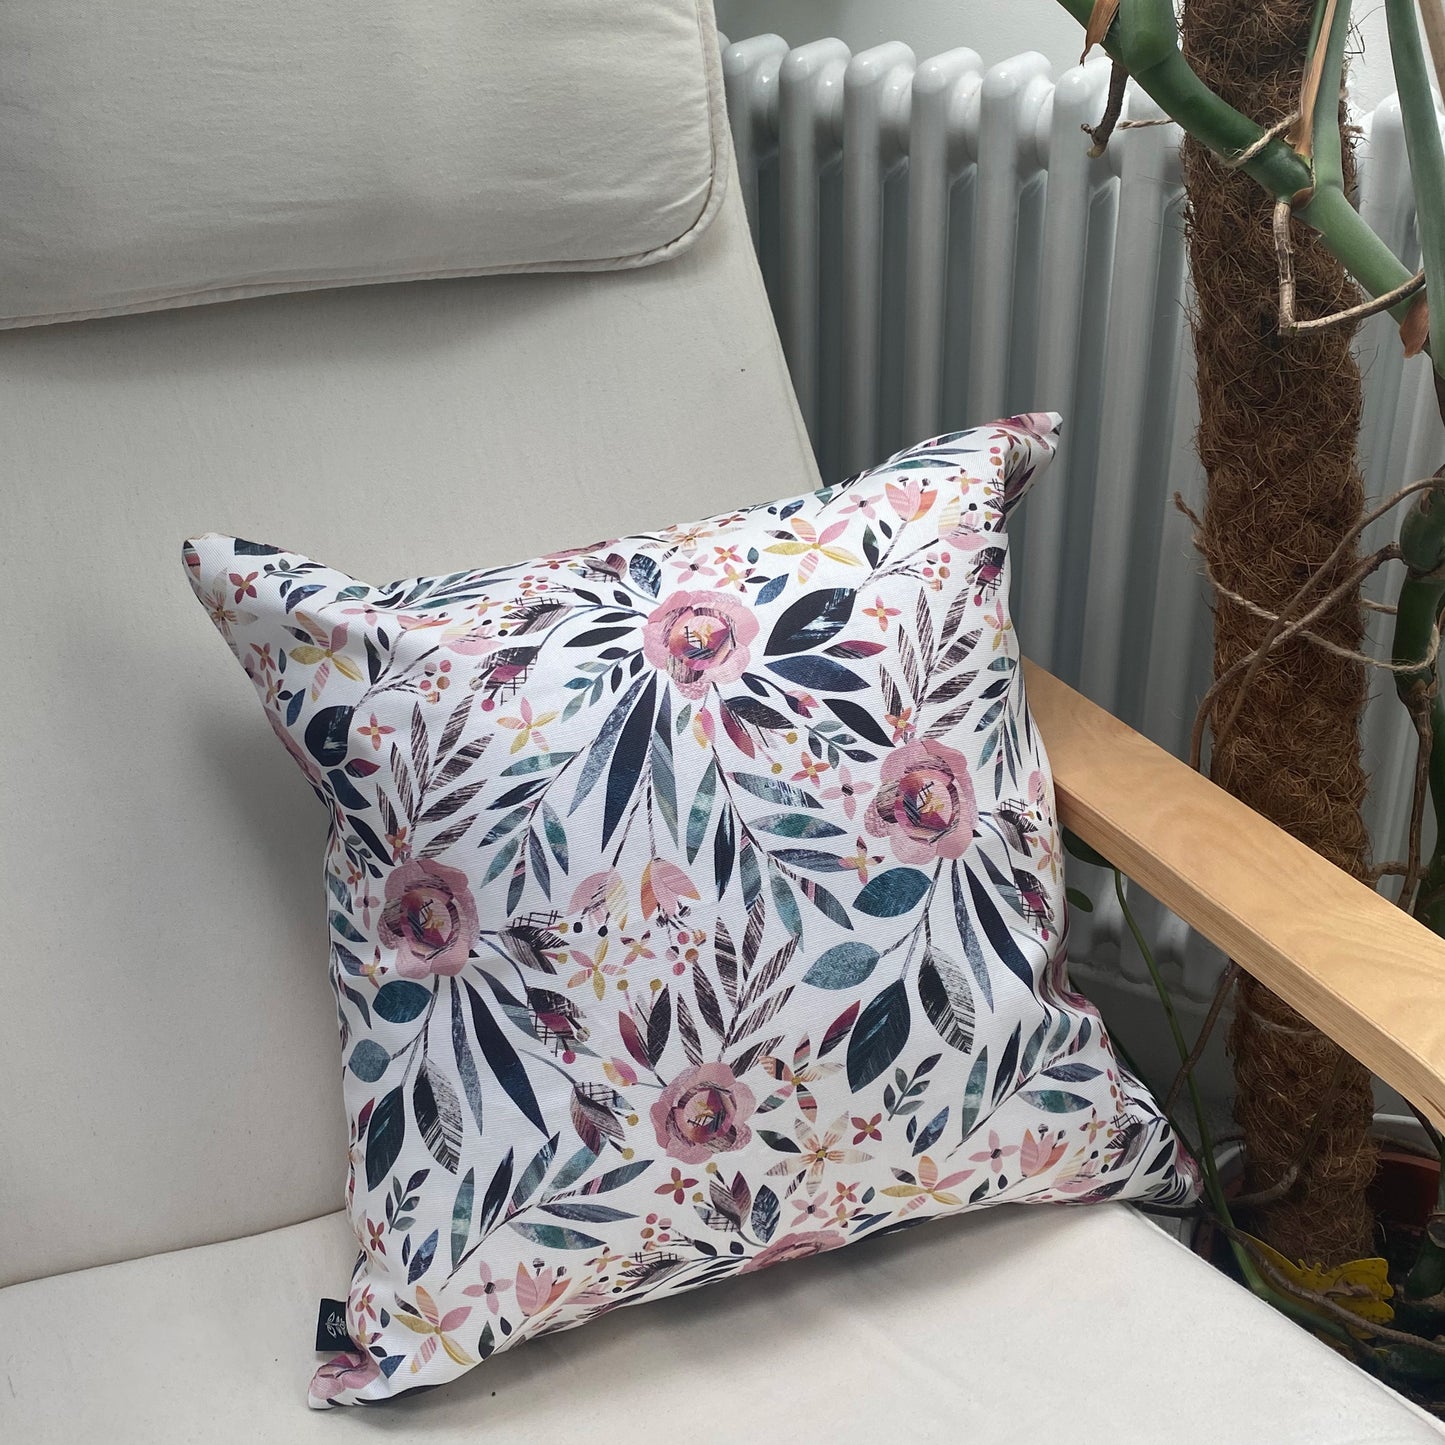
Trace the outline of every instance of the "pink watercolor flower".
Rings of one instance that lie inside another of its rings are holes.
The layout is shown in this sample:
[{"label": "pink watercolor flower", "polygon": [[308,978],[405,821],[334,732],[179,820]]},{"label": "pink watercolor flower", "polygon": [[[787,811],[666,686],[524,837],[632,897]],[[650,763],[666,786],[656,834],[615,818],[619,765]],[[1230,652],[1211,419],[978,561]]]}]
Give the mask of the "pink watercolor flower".
[{"label": "pink watercolor flower", "polygon": [[885,484],[885,492],[890,506],[902,522],[907,523],[921,519],[932,508],[937,496],[936,490],[926,489],[917,477],[911,477],[901,482],[889,482]]},{"label": "pink watercolor flower", "polygon": [[385,888],[385,904],[379,920],[379,937],[383,945],[397,950],[397,971],[403,978],[422,979],[434,974],[455,975],[462,970],[479,935],[478,915],[465,873],[429,859],[418,859],[400,865],[388,876]]},{"label": "pink watercolor flower", "polygon": [[864,826],[871,835],[889,838],[900,861],[912,864],[926,863],[936,857],[959,858],[969,847],[977,820],[977,806],[966,759],[959,752],[930,739],[900,747],[887,756],[882,765],[878,790],[865,813]]},{"label": "pink watercolor flower", "polygon": [[999,1173],[1010,1156],[1019,1153],[1019,1145],[1004,1145],[995,1131],[990,1130],[987,1149],[970,1155],[970,1160],[974,1162],[988,1163],[995,1174]]},{"label": "pink watercolor flower", "polygon": [[751,1141],[752,1132],[745,1123],[757,1106],[752,1089],[737,1080],[729,1066],[718,1061],[690,1069],[668,1084],[650,1112],[658,1144],[672,1157],[685,1164],[704,1164],[715,1154],[743,1148]]},{"label": "pink watercolor flower", "polygon": [[841,1247],[847,1242],[845,1236],[836,1230],[823,1229],[809,1232],[791,1233],[775,1241],[750,1260],[739,1272],[743,1274],[758,1272],[774,1265],[808,1257]]},{"label": "pink watercolor flower", "polygon": [[835,785],[820,792],[819,797],[825,801],[840,800],[846,817],[852,822],[858,802],[867,794],[873,790],[873,784],[856,777],[846,764],[841,764],[835,776],[837,780]]},{"label": "pink watercolor flower", "polygon": [[484,1262],[480,1267],[479,1283],[465,1287],[462,1293],[468,1296],[485,1298],[490,1313],[497,1315],[500,1309],[500,1295],[512,1287],[512,1281],[495,1279],[489,1266]]},{"label": "pink watercolor flower", "polygon": [[344,1353],[334,1357],[319,1368],[313,1377],[309,1392],[312,1401],[329,1402],[344,1392],[360,1391],[379,1377],[380,1371],[377,1361],[370,1354],[356,1353]]},{"label": "pink watercolor flower", "polygon": [[670,677],[684,697],[694,700],[704,697],[712,685],[735,681],[749,665],[749,644],[757,637],[758,621],[744,603],[730,595],[711,591],[682,591],[671,594],[650,614],[645,625],[643,647],[647,661]]}]

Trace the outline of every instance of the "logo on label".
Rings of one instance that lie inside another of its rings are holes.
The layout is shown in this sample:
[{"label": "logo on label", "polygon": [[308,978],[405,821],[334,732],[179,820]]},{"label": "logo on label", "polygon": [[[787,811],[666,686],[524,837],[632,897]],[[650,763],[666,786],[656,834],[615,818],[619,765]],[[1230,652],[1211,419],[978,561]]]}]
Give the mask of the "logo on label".
[{"label": "logo on label", "polygon": [[333,1352],[339,1349],[355,1349],[349,1336],[346,1320],[346,1306],[344,1301],[324,1299],[320,1302],[317,1324],[315,1348],[320,1352]]}]

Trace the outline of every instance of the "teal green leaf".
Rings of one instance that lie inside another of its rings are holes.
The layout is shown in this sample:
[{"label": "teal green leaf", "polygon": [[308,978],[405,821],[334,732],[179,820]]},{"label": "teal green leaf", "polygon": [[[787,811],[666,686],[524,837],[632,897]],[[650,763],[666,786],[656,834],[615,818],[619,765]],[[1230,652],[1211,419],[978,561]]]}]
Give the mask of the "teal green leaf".
[{"label": "teal green leaf", "polygon": [[366,1082],[374,1082],[382,1076],[391,1061],[389,1053],[371,1039],[360,1039],[353,1049],[348,1062],[348,1067],[356,1077]]},{"label": "teal green leaf", "polygon": [[826,950],[805,974],[803,981],[818,988],[835,990],[858,986],[871,975],[880,957],[879,951],[862,942],[846,941]]},{"label": "teal green leaf", "polygon": [[560,1226],[522,1221],[512,1221],[511,1227],[526,1238],[545,1248],[556,1249],[596,1249],[602,1247],[603,1241],[585,1233]]},{"label": "teal green leaf", "polygon": [[457,1268],[465,1248],[470,1229],[474,1200],[474,1171],[469,1168],[462,1180],[455,1198],[451,1226],[451,1260],[453,1271]]},{"label": "teal green leaf", "polygon": [[1089,1100],[1074,1093],[1062,1090],[1047,1089],[1020,1091],[1020,1098],[1047,1112],[1063,1114],[1077,1112],[1092,1107]]},{"label": "teal green leaf", "polygon": [[375,1012],[388,1022],[397,1023],[409,1022],[419,1016],[427,1007],[433,996],[432,991],[415,982],[399,979],[385,983],[376,995],[372,1005]]},{"label": "teal green leaf", "polygon": [[856,910],[875,917],[894,917],[907,913],[919,903],[929,891],[930,881],[927,875],[919,870],[910,868],[896,868],[878,875],[867,883],[857,896],[854,905]]}]

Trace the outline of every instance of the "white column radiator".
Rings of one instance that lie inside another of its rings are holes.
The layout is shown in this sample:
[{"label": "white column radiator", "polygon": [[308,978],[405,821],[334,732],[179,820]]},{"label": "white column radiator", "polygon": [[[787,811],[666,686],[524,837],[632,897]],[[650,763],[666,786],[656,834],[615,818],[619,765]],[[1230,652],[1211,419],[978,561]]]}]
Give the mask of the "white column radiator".
[{"label": "white column radiator", "polygon": [[[851,474],[915,439],[1019,410],[1056,409],[1066,416],[1064,448],[1016,524],[1015,617],[1025,651],[1166,747],[1181,755],[1210,670],[1210,605],[1185,520],[1171,504],[1176,490],[1197,505],[1204,482],[1192,445],[1196,414],[1190,351],[1178,128],[1167,124],[1118,130],[1103,158],[1090,161],[1081,127],[1102,115],[1110,65],[1098,58],[1055,79],[1044,57],[1026,53],[985,70],[976,52],[958,48],[921,63],[899,42],[854,55],[837,39],[791,48],[768,34],[725,46],[724,67],[731,124],[753,236],[803,413],[826,480]],[[1445,446],[1423,357],[1405,364],[1388,317],[1369,322],[1358,344],[1368,392],[1361,456],[1368,493],[1380,497],[1445,461]],[[1363,120],[1359,202],[1372,224],[1413,266],[1413,210],[1398,106],[1389,99]],[[1379,858],[1402,848],[1412,755],[1409,730],[1385,673],[1373,674],[1365,756],[1376,781],[1368,809]],[[1145,979],[1102,878],[1090,879],[1097,912],[1074,918],[1074,954],[1142,986]],[[1175,987],[1197,1002],[1211,991],[1220,963],[1181,926],[1141,899]],[[1156,119],[1154,103],[1131,87],[1125,118]],[[1383,653],[1387,622],[1372,614],[1371,647]],[[1398,575],[1374,578],[1372,596],[1392,597]]]}]

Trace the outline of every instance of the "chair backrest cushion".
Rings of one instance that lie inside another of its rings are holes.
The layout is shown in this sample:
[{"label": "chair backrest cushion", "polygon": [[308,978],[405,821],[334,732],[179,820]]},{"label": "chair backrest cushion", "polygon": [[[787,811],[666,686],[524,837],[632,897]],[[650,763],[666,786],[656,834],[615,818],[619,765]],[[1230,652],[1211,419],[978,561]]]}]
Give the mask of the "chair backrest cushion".
[{"label": "chair backrest cushion", "polygon": [[719,55],[707,0],[360,0],[68,0],[13,0],[0,20],[0,327],[54,322],[269,293],[380,281],[546,269],[615,269],[643,264],[687,247],[717,211],[726,146]]}]

